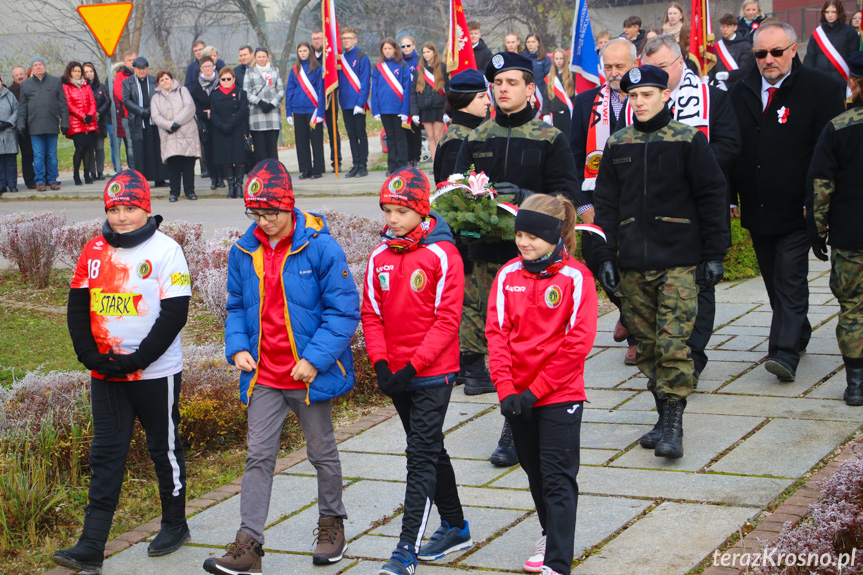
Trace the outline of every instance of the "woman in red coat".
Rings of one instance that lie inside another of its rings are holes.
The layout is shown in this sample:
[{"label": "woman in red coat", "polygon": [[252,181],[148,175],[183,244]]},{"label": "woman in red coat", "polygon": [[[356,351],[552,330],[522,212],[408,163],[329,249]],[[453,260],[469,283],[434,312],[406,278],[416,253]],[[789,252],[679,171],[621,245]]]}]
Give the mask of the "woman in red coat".
[{"label": "woman in red coat", "polygon": [[63,87],[69,112],[69,127],[65,135],[74,142],[75,150],[73,158],[74,164],[74,179],[75,185],[82,185],[79,172],[82,161],[85,167],[85,183],[93,183],[88,170],[94,157],[98,133],[98,124],[96,119],[97,109],[95,98],[91,89],[84,78],[82,65],[78,62],[72,61],[67,66],[62,77]]}]

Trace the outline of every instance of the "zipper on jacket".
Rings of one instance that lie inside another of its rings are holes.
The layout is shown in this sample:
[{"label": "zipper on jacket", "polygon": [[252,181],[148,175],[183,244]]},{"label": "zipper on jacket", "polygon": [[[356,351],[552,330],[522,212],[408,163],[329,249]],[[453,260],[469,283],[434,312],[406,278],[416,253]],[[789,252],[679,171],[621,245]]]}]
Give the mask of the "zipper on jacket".
[{"label": "zipper on jacket", "polygon": [[505,151],[504,160],[505,158],[504,173],[504,181],[510,181],[507,179],[508,175],[508,153],[511,134],[511,125],[508,125],[508,129],[507,136]]},{"label": "zipper on jacket", "polygon": [[646,270],[647,268],[648,257],[647,234],[647,200],[648,190],[647,186],[648,178],[648,149],[651,133],[648,132],[644,148],[644,171],[643,194],[643,216],[641,224],[642,226],[644,257],[644,264]]}]

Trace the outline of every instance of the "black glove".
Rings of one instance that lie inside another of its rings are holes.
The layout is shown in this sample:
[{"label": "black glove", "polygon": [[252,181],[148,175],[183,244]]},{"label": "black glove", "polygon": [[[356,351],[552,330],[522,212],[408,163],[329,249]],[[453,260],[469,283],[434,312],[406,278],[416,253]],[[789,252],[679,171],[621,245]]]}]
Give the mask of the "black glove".
[{"label": "black glove", "polygon": [[274,109],[274,106],[268,102],[263,100],[261,100],[258,104],[258,105],[262,112],[267,113]]},{"label": "black glove", "polygon": [[520,393],[518,397],[520,403],[521,419],[528,422],[531,418],[532,412],[532,407],[538,398],[528,389]]},{"label": "black glove", "polygon": [[703,280],[706,287],[709,288],[713,287],[719,283],[723,279],[724,273],[723,261],[705,261],[703,264]]},{"label": "black glove", "polygon": [[381,388],[384,393],[391,397],[402,394],[405,392],[412,379],[417,373],[416,369],[409,362],[405,367],[393,374]]},{"label": "black glove", "polygon": [[513,393],[505,397],[501,402],[501,414],[508,418],[520,417],[522,413],[522,403],[518,394]]},{"label": "black glove", "polygon": [[142,117],[144,121],[149,121],[151,117],[151,112],[149,108],[145,108],[142,113]]},{"label": "black glove", "polygon": [[525,199],[535,193],[532,191],[527,189],[523,189],[509,182],[501,182],[494,185],[495,191],[503,195],[513,195],[513,203],[518,206],[522,204]]},{"label": "black glove", "polygon": [[0,131],[4,131],[12,127],[12,123],[4,121],[0,121]]},{"label": "black glove", "polygon": [[61,125],[61,132],[65,137],[68,133],[69,129],[68,127],[62,127]]},{"label": "black glove", "polygon": [[173,122],[170,128],[169,133],[173,134],[174,133],[178,130],[179,130],[181,126],[175,122],[174,124]]},{"label": "black glove", "polygon": [[389,368],[388,362],[384,360],[380,360],[374,364],[374,368],[377,378],[379,388],[383,389],[388,381],[393,375],[393,374]]},{"label": "black glove", "polygon": [[829,258],[827,244],[827,237],[814,234],[810,236],[813,254],[821,261],[829,261]]},{"label": "black glove", "polygon": [[136,354],[123,354],[125,355],[115,354],[112,350],[107,353],[108,363],[101,369],[97,372],[110,379],[120,378],[125,379],[127,375],[143,368],[138,365]]},{"label": "black glove", "polygon": [[87,124],[91,123],[93,119],[92,115],[88,115],[90,114],[84,116],[83,121],[86,125]]},{"label": "black glove", "polygon": [[613,262],[609,261],[605,261],[600,264],[598,278],[603,288],[610,294],[616,293],[619,289],[619,274]]},{"label": "black glove", "polygon": [[108,365],[108,355],[99,353],[95,348],[82,353],[78,357],[79,361],[86,369],[97,372]]},{"label": "black glove", "polygon": [[16,130],[17,132],[20,137],[24,137],[28,135],[28,132],[26,127],[22,127],[24,128],[17,128]]}]

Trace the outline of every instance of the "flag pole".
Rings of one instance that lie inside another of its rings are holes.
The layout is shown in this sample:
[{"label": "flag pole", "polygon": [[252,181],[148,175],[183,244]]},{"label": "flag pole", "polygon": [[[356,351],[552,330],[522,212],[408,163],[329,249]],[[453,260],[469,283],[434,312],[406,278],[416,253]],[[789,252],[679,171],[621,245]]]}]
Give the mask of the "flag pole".
[{"label": "flag pole", "polygon": [[336,117],[336,107],[337,103],[335,100],[335,91],[330,94],[332,110],[333,134],[334,137],[333,142],[333,149],[335,172],[336,178],[339,179],[339,145],[340,143],[338,133],[339,135]]}]

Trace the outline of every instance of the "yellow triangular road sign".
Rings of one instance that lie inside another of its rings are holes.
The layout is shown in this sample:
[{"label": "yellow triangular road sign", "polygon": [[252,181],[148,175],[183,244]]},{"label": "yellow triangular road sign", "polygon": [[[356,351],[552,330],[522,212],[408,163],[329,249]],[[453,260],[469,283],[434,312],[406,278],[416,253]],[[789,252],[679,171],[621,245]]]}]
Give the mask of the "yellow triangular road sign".
[{"label": "yellow triangular road sign", "polygon": [[108,57],[113,56],[121,36],[130,16],[133,6],[133,2],[117,2],[119,3],[96,4],[78,6],[77,11]]}]

